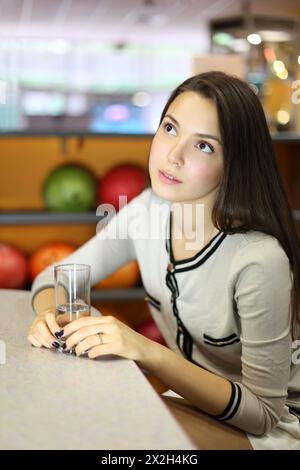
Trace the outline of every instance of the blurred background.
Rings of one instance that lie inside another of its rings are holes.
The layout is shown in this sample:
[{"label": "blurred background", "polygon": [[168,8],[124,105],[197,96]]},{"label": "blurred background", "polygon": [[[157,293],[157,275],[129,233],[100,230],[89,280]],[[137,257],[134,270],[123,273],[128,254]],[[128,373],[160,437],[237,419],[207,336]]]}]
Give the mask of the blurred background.
[{"label": "blurred background", "polygon": [[[300,4],[297,0],[0,0],[0,288],[29,289],[34,278],[44,267],[63,258],[94,235],[97,222],[96,207],[103,202],[117,206],[118,195],[126,195],[129,201],[148,185],[147,161],[152,138],[157,128],[161,112],[172,90],[185,79],[197,73],[212,70],[222,70],[236,75],[249,82],[263,105],[272,136],[278,164],[300,234],[300,81],[300,37],[299,32]],[[150,320],[147,303],[153,301],[144,291],[137,264],[132,262],[93,288],[93,303],[103,312],[114,314],[129,324],[161,339]]]},{"label": "blurred background", "polygon": [[152,133],[156,130],[159,113],[170,91],[184,79],[199,71],[220,66],[247,79],[252,84],[264,103],[272,129],[299,129],[299,120],[287,97],[292,83],[299,73],[299,29],[300,7],[298,0],[258,0],[254,1],[228,0],[211,1],[207,0],[0,0],[0,73],[2,96],[6,102],[0,107],[0,130],[34,129],[87,130],[92,132]]}]

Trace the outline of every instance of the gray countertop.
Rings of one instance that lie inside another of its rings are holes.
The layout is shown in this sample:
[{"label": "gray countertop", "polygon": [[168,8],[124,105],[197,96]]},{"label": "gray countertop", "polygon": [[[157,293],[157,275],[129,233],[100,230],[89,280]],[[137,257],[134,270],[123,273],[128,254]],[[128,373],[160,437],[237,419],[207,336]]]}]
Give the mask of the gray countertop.
[{"label": "gray countertop", "polygon": [[8,290],[0,290],[1,309],[0,314],[0,340],[5,343],[6,359],[4,365],[0,359],[0,449],[146,449],[196,449],[193,445],[135,363],[129,360],[113,356],[92,360],[85,357],[81,358],[52,350],[33,348],[27,341],[27,331],[34,317],[30,304],[30,293],[24,291]]}]

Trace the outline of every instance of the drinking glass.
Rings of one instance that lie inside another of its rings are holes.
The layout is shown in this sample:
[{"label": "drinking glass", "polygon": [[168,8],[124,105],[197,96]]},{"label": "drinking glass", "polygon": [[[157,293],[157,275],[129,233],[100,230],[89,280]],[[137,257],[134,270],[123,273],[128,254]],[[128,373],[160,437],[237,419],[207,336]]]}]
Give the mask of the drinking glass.
[{"label": "drinking glass", "polygon": [[69,323],[82,317],[89,316],[91,313],[91,305],[90,301],[91,291],[91,266],[83,264],[61,264],[54,267],[55,287],[55,297],[56,319],[59,326],[63,328],[65,326]]}]

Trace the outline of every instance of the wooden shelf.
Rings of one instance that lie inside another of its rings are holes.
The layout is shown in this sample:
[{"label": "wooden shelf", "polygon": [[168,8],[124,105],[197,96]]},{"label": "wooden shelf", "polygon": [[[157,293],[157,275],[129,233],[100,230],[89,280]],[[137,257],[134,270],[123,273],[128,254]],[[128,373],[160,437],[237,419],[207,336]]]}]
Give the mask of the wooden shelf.
[{"label": "wooden shelf", "polygon": [[118,301],[143,300],[146,295],[145,290],[141,287],[135,287],[137,288],[117,289],[93,289],[91,293],[91,298],[93,302],[100,301],[109,300],[114,301]]},{"label": "wooden shelf", "polygon": [[12,211],[10,212],[4,212],[0,213],[0,225],[35,225],[58,224],[84,224],[88,223],[93,224],[97,223],[102,220],[103,217],[95,215],[95,212],[66,213],[64,212],[42,212],[38,211],[32,212],[26,211],[18,212]]},{"label": "wooden shelf", "polygon": [[[0,213],[0,225],[40,225],[63,224],[96,224],[101,221],[104,217],[96,216],[94,212],[70,213],[37,212],[16,212],[13,211],[9,212],[4,212]],[[300,220],[300,210],[294,210],[293,215],[295,220]]]}]

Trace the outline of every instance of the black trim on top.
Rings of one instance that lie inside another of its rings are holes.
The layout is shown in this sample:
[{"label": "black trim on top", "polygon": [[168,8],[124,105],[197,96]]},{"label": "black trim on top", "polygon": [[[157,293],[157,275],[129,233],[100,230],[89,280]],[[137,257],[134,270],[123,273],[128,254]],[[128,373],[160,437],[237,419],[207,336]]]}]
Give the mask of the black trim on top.
[{"label": "black trim on top", "polygon": [[204,333],[203,335],[204,339],[205,339],[212,342],[226,342],[232,339],[237,338],[237,335],[234,333],[226,337],[220,338],[214,338]]},{"label": "black trim on top", "polygon": [[289,412],[299,419],[300,422],[300,410],[289,406]]},{"label": "black trim on top", "polygon": [[205,334],[203,334],[204,342],[205,343],[215,347],[222,347],[233,344],[233,343],[240,342],[240,340],[238,336],[235,333],[223,338],[213,338]]},{"label": "black trim on top", "polygon": [[227,405],[224,410],[220,414],[216,415],[213,417],[219,420],[223,419],[229,412],[231,408],[233,405],[236,393],[236,391],[234,383],[230,381],[231,389],[231,394],[230,399]]},{"label": "black trim on top", "polygon": [[[196,268],[203,264],[216,250],[227,236],[225,233],[219,232],[210,240],[208,244],[204,246],[201,250],[192,257],[181,260],[175,260],[174,257],[172,245],[172,211],[170,211],[169,220],[169,232],[166,239],[166,249],[169,254],[171,263],[174,265],[174,272],[183,272],[191,270]],[[180,266],[197,260],[207,250],[206,256],[199,260],[199,262],[183,268],[180,268]],[[212,246],[215,241],[219,236],[219,240],[214,246]]]},{"label": "black trim on top", "polygon": [[242,394],[240,386],[236,383],[235,385],[237,389],[238,397],[236,403],[236,404],[233,409],[231,413],[225,418],[222,420],[228,421],[233,418],[237,411],[240,405],[241,399],[241,394]]},{"label": "black trim on top", "polygon": [[237,342],[241,342],[240,341],[237,337],[237,339],[235,339],[229,342],[221,343],[213,343],[208,341],[204,341],[205,344],[209,344],[210,346],[217,347],[223,347],[233,344]]},{"label": "black trim on top", "polygon": [[[203,264],[211,257],[221,244],[223,242],[227,235],[226,234],[222,234],[217,243],[210,249],[206,255],[195,264],[191,265],[192,266],[187,266],[184,268],[177,269],[175,265],[175,272],[184,272],[192,270],[197,268]],[[211,242],[213,242],[219,235],[220,237],[220,233],[213,238]],[[207,249],[210,244],[205,247],[205,249]],[[201,250],[200,254],[202,252],[203,251]],[[186,262],[189,260],[185,260]],[[177,265],[178,261],[177,263],[174,263]]]},{"label": "black trim on top", "polygon": [[221,421],[228,421],[233,418],[237,411],[240,405],[241,399],[241,395],[242,393],[239,384],[230,381],[231,389],[231,396],[227,406],[225,408],[223,412],[218,415],[210,415],[217,419]]},{"label": "black trim on top", "polygon": [[160,301],[156,299],[152,296],[145,290],[145,294],[144,300],[148,302],[154,307],[158,310],[160,311],[161,309],[161,303]]},{"label": "black trim on top", "polygon": [[[193,347],[193,338],[183,323],[179,315],[178,309],[176,301],[179,295],[179,290],[175,273],[180,272],[188,271],[196,268],[205,262],[217,249],[227,235],[220,232],[213,237],[208,244],[192,257],[187,259],[176,261],[174,257],[172,245],[172,211],[170,211],[169,218],[169,232],[166,237],[166,250],[169,255],[169,263],[167,267],[166,280],[166,284],[171,292],[171,301],[173,313],[177,323],[177,329],[176,342],[179,349],[185,356],[188,360],[196,365],[201,367],[202,366],[192,359]],[[204,252],[206,255],[200,259]],[[194,264],[188,265],[186,264],[195,262]]]}]

